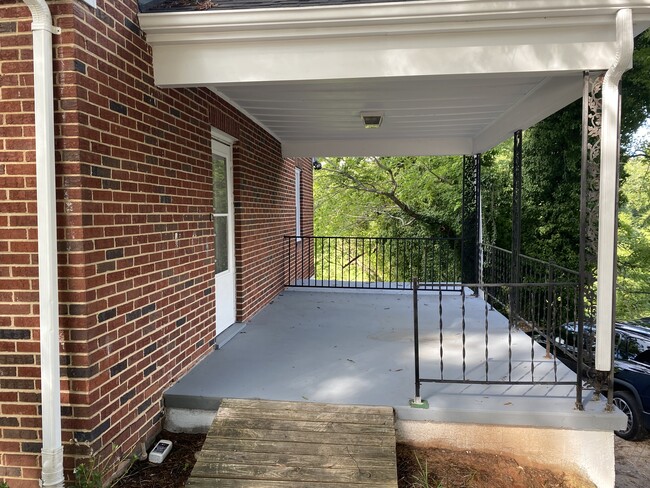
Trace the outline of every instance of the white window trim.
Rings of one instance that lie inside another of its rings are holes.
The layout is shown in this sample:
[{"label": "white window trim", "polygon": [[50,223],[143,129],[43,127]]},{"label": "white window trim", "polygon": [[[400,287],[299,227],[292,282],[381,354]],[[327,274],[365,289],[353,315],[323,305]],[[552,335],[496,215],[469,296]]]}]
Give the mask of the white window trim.
[{"label": "white window trim", "polygon": [[301,188],[301,169],[296,166],[295,170],[295,220],[296,242],[300,242],[302,239],[302,224],[301,205],[302,201]]}]

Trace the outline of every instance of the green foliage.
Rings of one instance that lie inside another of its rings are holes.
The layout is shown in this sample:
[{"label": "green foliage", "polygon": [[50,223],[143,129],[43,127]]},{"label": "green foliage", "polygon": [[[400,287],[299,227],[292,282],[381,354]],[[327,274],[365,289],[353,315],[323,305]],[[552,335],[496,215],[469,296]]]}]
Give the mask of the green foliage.
[{"label": "green foliage", "polygon": [[[568,267],[577,268],[578,259],[581,140],[581,99],[544,120],[525,132],[523,152],[523,193],[522,243],[523,253],[543,259],[552,260]],[[650,32],[646,32],[636,39],[634,58],[634,68],[626,73],[623,80],[623,92],[622,143],[628,143],[636,131],[650,115],[650,78],[647,74],[650,70]]]},{"label": "green foliage", "polygon": [[[456,237],[460,235],[462,164],[461,157],[393,157],[389,158],[333,158],[320,160],[323,168],[314,175],[314,228],[316,236],[390,237]],[[419,242],[391,242],[383,240],[352,240],[325,241],[322,248],[315,249],[316,265],[316,279],[331,279],[349,281],[409,281],[415,271],[421,278],[445,280],[453,277],[435,275],[434,256],[448,256],[450,261],[458,259],[457,252],[445,243]]]},{"label": "green foliage", "polygon": [[424,460],[424,466],[420,461],[419,457],[416,454],[415,457],[418,467],[418,473],[413,477],[416,479],[417,485],[422,488],[429,488],[429,476],[427,459]]},{"label": "green foliage", "polygon": [[74,468],[74,488],[102,488],[103,485],[102,480],[102,472],[98,467],[95,457],[89,457],[86,463],[82,463]]},{"label": "green foliage", "polygon": [[507,140],[482,156],[481,183],[481,192],[483,219],[483,242],[509,249],[511,245],[512,219],[512,168],[513,140]]},{"label": "green foliage", "polygon": [[7,482],[3,481],[1,482],[0,483],[0,488],[9,488],[9,486]]},{"label": "green foliage", "polygon": [[637,130],[650,116],[650,76],[647,75],[650,71],[650,31],[649,29],[635,39],[635,48],[633,61],[634,67],[623,76],[623,88],[622,109],[623,115],[621,123],[621,137],[623,145],[626,146],[630,143],[632,136]]},{"label": "green foliage", "polygon": [[72,486],[74,488],[102,488],[104,485],[104,481],[118,469],[123,469],[121,475],[112,480],[111,486],[116,484],[123,476],[138,458],[136,454],[124,456],[120,455],[120,446],[113,444],[110,452],[105,459],[101,459],[99,455],[91,451],[85,462],[79,464],[73,469],[74,479]]},{"label": "green foliage", "polygon": [[628,176],[621,189],[625,201],[620,210],[619,219],[618,263],[617,314],[617,320],[626,320],[650,316],[650,160],[641,157],[632,159],[625,165]]},{"label": "green foliage", "polygon": [[525,132],[523,144],[522,232],[522,250],[524,254],[557,263],[573,269],[578,268],[580,191],[581,139],[581,103],[577,102],[554,114]]},{"label": "green foliage", "polygon": [[314,181],[315,235],[396,236],[423,236],[454,237],[459,235],[460,225],[462,161],[460,157],[393,157],[389,158],[330,158],[321,160],[323,166],[322,170],[315,172]]}]

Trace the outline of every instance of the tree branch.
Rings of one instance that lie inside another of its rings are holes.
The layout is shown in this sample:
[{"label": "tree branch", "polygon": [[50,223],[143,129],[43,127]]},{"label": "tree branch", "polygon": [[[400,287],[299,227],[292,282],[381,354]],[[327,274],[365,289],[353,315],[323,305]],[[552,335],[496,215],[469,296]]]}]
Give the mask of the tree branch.
[{"label": "tree branch", "polygon": [[345,179],[336,183],[342,188],[359,191],[363,191],[384,197],[395,205],[406,215],[416,221],[420,222],[428,227],[432,233],[438,233],[443,237],[457,237],[456,233],[444,223],[437,219],[428,215],[418,212],[397,196],[396,192],[398,185],[394,173],[391,168],[382,163],[378,158],[372,158],[377,166],[389,175],[392,189],[388,191],[381,190],[376,187],[361,180],[352,173],[338,169],[327,168],[323,167],[323,170],[336,174]]}]

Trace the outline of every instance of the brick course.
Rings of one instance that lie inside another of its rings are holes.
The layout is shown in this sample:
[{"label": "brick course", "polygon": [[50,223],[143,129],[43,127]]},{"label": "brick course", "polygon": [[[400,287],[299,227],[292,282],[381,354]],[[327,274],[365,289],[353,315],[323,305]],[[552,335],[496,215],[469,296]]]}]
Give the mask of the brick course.
[{"label": "brick course", "polygon": [[[73,0],[47,2],[62,33],[54,39],[58,250],[61,326],[62,408],[66,466],[69,470],[91,448],[103,456],[114,442],[127,453],[154,436],[161,427],[162,392],[212,349],[214,338],[214,236],[209,216],[212,210],[211,125],[237,139],[233,149],[238,320],[248,320],[282,289],[282,235],[295,233],[294,194],[294,166],[302,167],[302,206],[303,234],[312,234],[311,161],[282,159],[280,142],[206,88],[161,89],[154,86],[151,51],[137,25],[137,2],[129,0],[98,0],[96,10]],[[32,55],[29,11],[22,2],[0,1],[0,327],[0,477],[13,486],[37,486],[40,444],[40,394],[37,251]]]}]

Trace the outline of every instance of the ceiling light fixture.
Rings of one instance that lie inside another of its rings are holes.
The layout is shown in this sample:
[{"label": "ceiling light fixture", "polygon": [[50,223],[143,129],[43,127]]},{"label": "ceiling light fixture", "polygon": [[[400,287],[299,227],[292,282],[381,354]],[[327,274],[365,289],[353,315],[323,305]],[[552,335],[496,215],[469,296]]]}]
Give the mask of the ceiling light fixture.
[{"label": "ceiling light fixture", "polygon": [[361,112],[360,115],[363,121],[365,129],[373,129],[378,128],[381,126],[383,119],[383,113],[373,112]]}]

